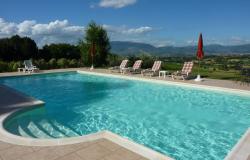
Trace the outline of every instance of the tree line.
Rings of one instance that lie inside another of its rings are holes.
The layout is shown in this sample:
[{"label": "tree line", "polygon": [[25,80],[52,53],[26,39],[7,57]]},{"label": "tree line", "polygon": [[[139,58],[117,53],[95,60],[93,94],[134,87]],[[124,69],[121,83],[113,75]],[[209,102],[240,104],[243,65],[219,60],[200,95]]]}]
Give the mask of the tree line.
[{"label": "tree line", "polygon": [[0,39],[0,60],[8,62],[13,61],[20,61],[28,59],[43,59],[47,61],[53,58],[58,59],[62,58],[71,59],[80,59],[81,55],[81,53],[79,47],[75,45],[67,44],[52,44],[43,46],[41,49],[38,49],[37,45],[34,40],[28,37],[21,37],[17,35],[16,35],[9,38],[6,38]]},{"label": "tree line", "polygon": [[86,65],[88,65],[92,63],[91,59],[90,50],[92,44],[95,44],[95,53],[93,58],[95,66],[102,66],[107,65],[107,58],[110,53],[110,48],[111,50],[109,39],[106,30],[102,26],[97,24],[94,22],[90,22],[86,30],[86,36],[76,45],[67,44],[63,43],[59,44],[50,44],[46,45],[39,49],[35,41],[28,37],[21,37],[18,35],[13,36],[9,38],[4,38],[0,39],[0,60],[5,62],[18,61],[22,61],[28,59],[32,59],[37,60],[42,59],[48,61],[52,59],[56,59],[56,60],[64,58],[68,60],[73,60],[71,59],[80,60]]},{"label": "tree line", "polygon": [[[108,36],[106,30],[102,26],[97,24],[94,22],[90,22],[86,30],[85,36],[78,44],[74,45],[61,43],[62,44],[50,44],[46,45],[41,48],[38,48],[36,42],[28,37],[21,37],[17,35],[13,36],[9,38],[4,38],[0,39],[0,72],[16,71],[18,67],[23,67],[23,60],[29,59],[33,59],[34,64],[38,66],[41,69],[49,69],[60,68],[77,67],[90,66],[93,58],[94,65],[95,67],[116,66],[120,64],[121,60],[125,58],[129,59],[129,66],[132,66],[134,61],[138,59],[142,59],[143,63],[142,68],[148,68],[152,67],[154,61],[159,59],[159,57],[156,57],[149,54],[144,54],[137,56],[129,56],[125,57],[117,55],[111,54],[110,51],[111,48]],[[211,57],[211,60],[206,60],[201,65],[206,72],[210,72],[208,68],[213,68],[213,72],[217,70],[221,70],[228,71],[232,69],[237,71],[239,74],[239,70],[244,79],[241,81],[249,82],[250,74],[250,69],[242,66],[249,66],[249,64],[246,57],[239,57],[239,59],[246,61],[247,64],[243,65],[241,61],[237,62],[231,61],[225,57],[219,56],[217,57]],[[180,70],[184,61],[194,60],[193,57],[161,57],[160,59],[164,62],[162,66],[162,70]],[[93,54],[90,54],[90,51],[93,51],[93,44],[95,49]],[[215,60],[216,64],[213,64]]]}]

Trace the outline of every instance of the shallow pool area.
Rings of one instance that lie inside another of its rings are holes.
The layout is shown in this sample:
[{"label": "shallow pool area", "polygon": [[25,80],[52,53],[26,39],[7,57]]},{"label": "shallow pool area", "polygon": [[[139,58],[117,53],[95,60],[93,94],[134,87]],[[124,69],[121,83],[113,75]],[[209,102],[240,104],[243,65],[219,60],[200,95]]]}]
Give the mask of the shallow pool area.
[{"label": "shallow pool area", "polygon": [[176,159],[223,159],[249,126],[250,122],[250,97],[223,92],[212,91],[179,86],[156,84],[139,81],[137,81],[74,73],[69,73],[51,74],[5,78],[1,78],[0,83],[7,85],[43,101],[47,104],[36,108],[22,111],[8,118],[4,125],[7,130],[14,134],[27,137],[40,138],[54,138],[78,136],[96,132],[103,130],[109,130],[122,136],[149,147]]}]

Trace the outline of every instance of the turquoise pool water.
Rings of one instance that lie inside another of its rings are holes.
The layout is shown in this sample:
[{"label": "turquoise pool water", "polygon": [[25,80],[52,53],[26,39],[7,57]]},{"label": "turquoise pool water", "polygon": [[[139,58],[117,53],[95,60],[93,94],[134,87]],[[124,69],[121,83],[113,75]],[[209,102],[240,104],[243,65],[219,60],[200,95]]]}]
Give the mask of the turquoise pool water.
[{"label": "turquoise pool water", "polygon": [[196,159],[208,160],[217,159],[223,159],[232,148],[249,126],[250,122],[250,97],[227,93],[210,91],[171,85],[163,85],[136,81],[73,73],[62,73],[58,74],[51,74],[0,79],[0,83],[7,85],[34,97],[45,101],[46,105],[20,113],[10,118],[5,124],[5,128],[10,132],[16,135],[39,138],[49,138],[68,137],[84,135],[103,130],[109,130],[160,152],[176,159],[181,159],[185,160]]}]

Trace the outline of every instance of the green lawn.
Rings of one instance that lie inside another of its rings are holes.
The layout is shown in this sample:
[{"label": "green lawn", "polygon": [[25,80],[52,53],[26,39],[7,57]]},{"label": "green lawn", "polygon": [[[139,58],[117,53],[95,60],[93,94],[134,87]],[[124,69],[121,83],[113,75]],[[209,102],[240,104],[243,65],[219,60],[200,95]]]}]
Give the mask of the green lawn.
[{"label": "green lawn", "polygon": [[[212,67],[200,68],[200,74],[202,77],[216,79],[234,80],[238,80],[241,75],[240,76],[240,71],[231,69],[227,71],[225,70],[218,69],[217,65],[215,68],[214,66]],[[173,63],[169,62],[164,64],[162,68],[162,69],[167,70],[171,72],[174,72],[178,70],[181,70],[183,64],[177,63]],[[192,72],[193,75],[197,75],[198,73],[198,66],[196,63],[195,65]]]}]

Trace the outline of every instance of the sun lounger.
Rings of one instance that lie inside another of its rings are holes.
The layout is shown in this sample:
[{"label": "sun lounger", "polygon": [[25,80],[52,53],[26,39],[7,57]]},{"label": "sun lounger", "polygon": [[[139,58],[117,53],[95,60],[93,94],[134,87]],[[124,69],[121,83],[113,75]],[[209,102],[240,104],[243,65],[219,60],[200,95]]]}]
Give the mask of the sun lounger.
[{"label": "sun lounger", "polygon": [[123,73],[129,73],[134,74],[142,72],[141,71],[142,60],[137,60],[137,62],[136,60],[133,66],[133,67],[124,68],[123,71]]},{"label": "sun lounger", "polygon": [[159,71],[161,67],[162,62],[160,61],[155,61],[152,67],[153,68],[146,69],[141,72],[142,76],[146,75],[153,76],[160,74],[159,73]]},{"label": "sun lounger", "polygon": [[25,72],[32,73],[30,72],[35,72],[39,71],[39,67],[38,69],[37,67],[33,65],[31,60],[24,60],[24,67],[23,71]]},{"label": "sun lounger", "polygon": [[192,70],[193,66],[193,62],[185,62],[181,71],[174,72],[172,75],[172,79],[178,78],[179,77],[184,80],[188,79],[190,77]]},{"label": "sun lounger", "polygon": [[121,66],[115,66],[108,69],[113,72],[117,71],[121,73],[123,72],[123,69],[127,67],[128,60],[123,60],[120,65]]}]

